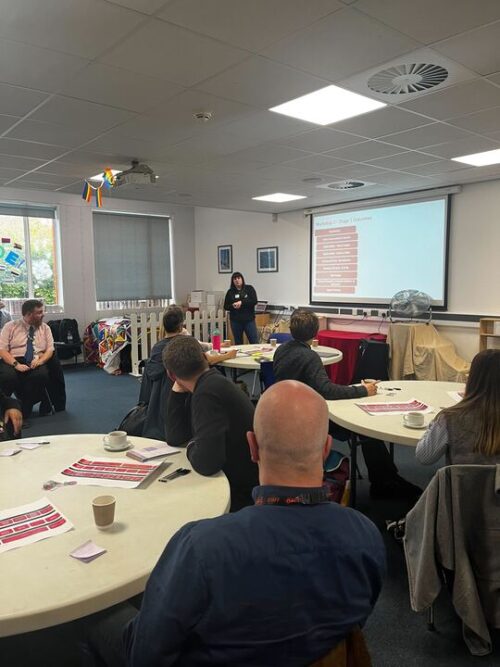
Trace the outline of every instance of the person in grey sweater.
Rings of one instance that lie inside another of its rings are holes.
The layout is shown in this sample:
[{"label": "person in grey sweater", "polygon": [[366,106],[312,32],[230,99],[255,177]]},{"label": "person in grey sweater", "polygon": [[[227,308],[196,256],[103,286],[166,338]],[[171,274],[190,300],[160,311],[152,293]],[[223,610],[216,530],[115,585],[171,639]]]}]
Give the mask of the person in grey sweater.
[{"label": "person in grey sweater", "polygon": [[[319,329],[319,321],[316,314],[306,309],[297,309],[292,314],[290,321],[290,329],[293,339],[279,346],[275,353],[273,361],[273,370],[276,381],[287,380],[297,380],[306,384],[316,391],[326,400],[352,399],[375,395],[377,391],[377,383],[364,381],[359,385],[338,385],[331,382],[319,356],[311,347],[312,340],[316,337]],[[370,494],[376,498],[407,498],[413,502],[417,500],[423,490],[402,478],[383,442],[366,436],[359,436],[363,454],[368,471],[370,483]],[[330,432],[335,439],[346,440],[350,434],[343,428],[331,423]]]}]

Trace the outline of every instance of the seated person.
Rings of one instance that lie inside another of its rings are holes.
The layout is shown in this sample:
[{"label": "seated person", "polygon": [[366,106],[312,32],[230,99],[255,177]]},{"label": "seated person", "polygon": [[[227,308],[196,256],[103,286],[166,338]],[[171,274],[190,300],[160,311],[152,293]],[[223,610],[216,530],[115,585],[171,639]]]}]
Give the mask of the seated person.
[{"label": "seated person", "polygon": [[235,511],[252,502],[251,492],[258,479],[257,467],[251,460],[246,441],[246,434],[252,427],[254,408],[248,396],[229,380],[215,369],[210,368],[199,342],[189,336],[178,336],[168,344],[164,351],[163,360],[170,378],[174,382],[167,404],[166,435],[169,445],[178,446],[187,443],[187,456],[196,472],[207,476],[223,470],[228,479],[231,490],[231,511]]},{"label": "seated person", "polygon": [[22,415],[20,403],[16,399],[8,398],[0,389],[0,441],[9,440],[15,437],[20,437],[22,426]]},{"label": "seated person", "polygon": [[0,331],[7,322],[12,320],[12,317],[10,313],[6,310],[5,309],[6,306],[4,302],[0,300]]},{"label": "seated person", "polygon": [[331,445],[326,404],[317,393],[297,381],[278,383],[267,390],[256,407],[253,431],[247,434],[252,458],[258,463],[260,484],[253,490],[254,505],[233,514],[187,523],[169,542],[149,578],[139,613],[128,602],[101,613],[91,628],[86,648],[92,664],[138,667],[178,665],[228,665],[240,667],[301,667],[319,660],[344,639],[355,626],[363,626],[378,598],[385,569],[385,550],[380,533],[370,520],[355,510],[327,502],[322,484],[323,464]]},{"label": "seated person", "polygon": [[9,396],[13,391],[22,402],[24,415],[28,417],[34,404],[42,399],[42,391],[47,385],[49,378],[49,372],[47,364],[54,354],[54,343],[50,327],[43,322],[44,314],[44,307],[42,301],[32,299],[24,302],[22,306],[22,318],[18,320],[7,322],[0,333],[0,358],[4,361],[0,365],[0,386]]},{"label": "seated person", "polygon": [[[276,381],[291,379],[299,380],[314,389],[326,400],[351,399],[377,394],[377,384],[364,382],[360,385],[345,386],[332,383],[329,378],[318,354],[311,349],[312,340],[316,337],[319,329],[319,321],[316,314],[306,309],[297,309],[292,314],[290,321],[290,332],[293,338],[276,349],[273,361],[273,370]],[[397,469],[383,442],[364,436],[359,437],[371,485],[370,494],[377,498],[405,497],[415,501],[420,495],[421,489],[400,477]],[[334,436],[344,440],[349,434],[346,430],[331,423],[330,431]]]},{"label": "seated person", "polygon": [[[168,376],[163,365],[162,356],[167,345],[175,338],[181,335],[189,335],[184,326],[184,311],[178,305],[171,305],[163,312],[163,328],[165,332],[165,337],[153,346],[149,359],[145,363],[138,402],[148,404],[147,413],[142,435],[144,437],[162,440],[166,439],[165,427],[166,423],[166,409],[168,397],[173,383]],[[212,365],[236,356],[236,349],[223,354],[207,354],[207,361]]]},{"label": "seated person", "polygon": [[446,465],[461,464],[500,464],[500,349],[487,349],[477,354],[472,362],[463,400],[451,407],[443,409],[432,422],[417,445],[416,458],[421,464],[430,464],[438,461],[441,456],[446,455]]}]

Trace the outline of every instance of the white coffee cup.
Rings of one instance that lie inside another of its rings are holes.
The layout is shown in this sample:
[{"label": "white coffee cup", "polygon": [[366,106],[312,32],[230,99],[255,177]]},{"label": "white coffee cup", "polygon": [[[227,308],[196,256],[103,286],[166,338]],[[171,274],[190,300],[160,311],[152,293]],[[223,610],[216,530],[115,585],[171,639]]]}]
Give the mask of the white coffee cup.
[{"label": "white coffee cup", "polygon": [[104,437],[103,441],[106,446],[110,449],[118,450],[123,448],[127,446],[127,433],[124,431],[112,431]]},{"label": "white coffee cup", "polygon": [[424,412],[413,411],[415,412],[410,412],[403,415],[403,421],[407,426],[414,427],[422,427],[424,424]]},{"label": "white coffee cup", "polygon": [[270,338],[270,340],[269,341],[272,347],[276,347],[277,345],[277,339],[275,338]]}]

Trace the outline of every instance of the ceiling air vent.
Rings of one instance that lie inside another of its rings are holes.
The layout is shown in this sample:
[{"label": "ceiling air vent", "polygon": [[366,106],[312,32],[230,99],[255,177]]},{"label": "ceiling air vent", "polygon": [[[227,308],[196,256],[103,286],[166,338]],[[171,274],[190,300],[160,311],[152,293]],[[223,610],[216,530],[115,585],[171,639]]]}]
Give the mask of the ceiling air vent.
[{"label": "ceiling air vent", "polygon": [[316,187],[321,188],[334,190],[341,191],[355,189],[368,186],[374,184],[357,180],[344,180],[340,181],[331,183],[318,186]]},{"label": "ceiling air vent", "polygon": [[374,92],[385,95],[405,95],[425,92],[443,83],[448,77],[448,70],[439,65],[424,63],[406,63],[404,64],[396,65],[380,71],[372,75],[367,82],[368,87]]}]

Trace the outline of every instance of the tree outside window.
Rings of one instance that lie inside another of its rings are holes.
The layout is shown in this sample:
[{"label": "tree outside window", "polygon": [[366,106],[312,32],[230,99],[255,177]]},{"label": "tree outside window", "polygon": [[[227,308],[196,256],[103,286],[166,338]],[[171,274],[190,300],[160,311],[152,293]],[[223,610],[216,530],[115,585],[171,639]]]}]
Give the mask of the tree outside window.
[{"label": "tree outside window", "polygon": [[16,215],[6,215],[0,214],[0,298],[40,298],[48,305],[54,305],[59,303],[56,257],[56,232],[53,218]]}]

